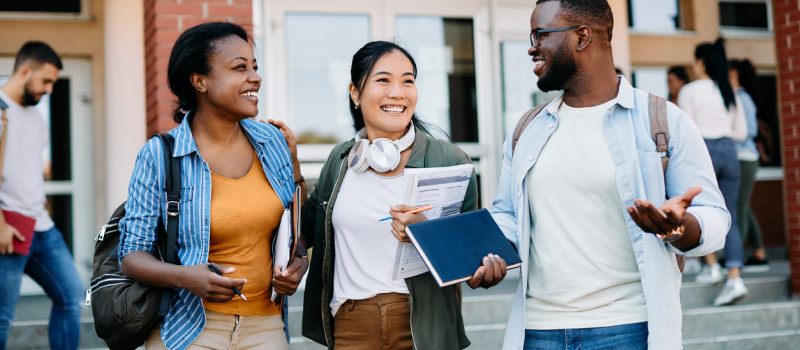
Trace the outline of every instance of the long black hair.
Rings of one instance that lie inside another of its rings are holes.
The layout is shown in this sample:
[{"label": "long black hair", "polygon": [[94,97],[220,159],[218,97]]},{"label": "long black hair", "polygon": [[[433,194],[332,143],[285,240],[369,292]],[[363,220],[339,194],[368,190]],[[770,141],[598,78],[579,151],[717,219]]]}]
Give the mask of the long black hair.
[{"label": "long black hair", "polygon": [[[417,67],[415,61],[408,51],[394,43],[386,41],[373,41],[365,45],[356,52],[353,57],[350,71],[351,77],[351,81],[355,86],[360,97],[366,84],[368,75],[371,73],[378,60],[385,55],[395,51],[401,52],[409,59],[413,68],[413,74],[415,79],[417,75]],[[355,108],[355,103],[348,92],[349,109],[353,118],[353,126],[357,132],[365,127],[364,117],[361,110]],[[449,140],[449,136],[437,127],[420,120],[415,112],[411,117],[412,124],[428,135],[432,136],[431,131],[436,131]]]},{"label": "long black hair", "polygon": [[757,106],[760,104],[761,93],[756,70],[748,58],[741,60],[731,60],[729,63],[729,68],[737,71],[740,86],[752,97]]},{"label": "long black hair", "polygon": [[182,122],[186,111],[197,108],[196,88],[191,84],[191,75],[194,73],[206,75],[211,71],[210,60],[215,50],[214,42],[232,35],[248,41],[248,34],[242,27],[236,24],[227,22],[210,22],[198,25],[187,30],[180,35],[173,47],[170,55],[167,72],[169,88],[178,98],[178,105],[173,114],[173,119],[178,123]]},{"label": "long black hair", "polygon": [[706,74],[717,84],[723,99],[726,109],[736,105],[734,93],[729,81],[727,60],[724,45],[724,40],[721,38],[714,43],[704,43],[697,46],[695,52],[695,58],[701,60],[705,66]]}]

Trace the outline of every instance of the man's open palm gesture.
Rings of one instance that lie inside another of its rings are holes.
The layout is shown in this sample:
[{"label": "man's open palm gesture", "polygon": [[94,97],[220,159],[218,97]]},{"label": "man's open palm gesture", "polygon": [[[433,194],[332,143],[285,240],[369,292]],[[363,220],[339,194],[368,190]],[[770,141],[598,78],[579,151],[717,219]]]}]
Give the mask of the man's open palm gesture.
[{"label": "man's open palm gesture", "polygon": [[634,202],[635,206],[629,206],[627,209],[635,223],[646,232],[657,234],[661,234],[669,232],[681,226],[684,221],[686,210],[691,204],[695,196],[702,192],[702,188],[698,185],[689,189],[683,194],[669,199],[659,208],[655,207],[650,201],[637,199]]}]

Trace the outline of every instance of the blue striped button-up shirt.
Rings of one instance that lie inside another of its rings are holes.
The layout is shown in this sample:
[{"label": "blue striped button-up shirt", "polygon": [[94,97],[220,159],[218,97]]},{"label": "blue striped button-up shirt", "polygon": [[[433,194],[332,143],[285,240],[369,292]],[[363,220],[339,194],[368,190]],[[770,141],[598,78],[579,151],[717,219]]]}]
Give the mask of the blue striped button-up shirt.
[{"label": "blue striped button-up shirt", "polygon": [[[182,265],[187,266],[206,263],[208,258],[210,235],[211,174],[208,166],[199,153],[190,129],[189,114],[179,126],[169,132],[175,139],[175,146],[172,156],[180,158],[181,172],[181,192],[177,254]],[[164,158],[161,141],[151,138],[139,152],[130,184],[125,216],[120,222],[121,237],[119,247],[120,259],[132,251],[145,251],[151,253],[155,251],[160,219],[162,225],[166,225],[166,203]],[[282,133],[274,126],[245,119],[240,124],[256,152],[269,181],[286,208],[293,195],[294,179],[291,155]],[[205,315],[202,300],[190,291],[178,288],[170,301],[170,308],[161,325],[161,338],[168,349],[185,349],[195,340],[205,326]]]}]

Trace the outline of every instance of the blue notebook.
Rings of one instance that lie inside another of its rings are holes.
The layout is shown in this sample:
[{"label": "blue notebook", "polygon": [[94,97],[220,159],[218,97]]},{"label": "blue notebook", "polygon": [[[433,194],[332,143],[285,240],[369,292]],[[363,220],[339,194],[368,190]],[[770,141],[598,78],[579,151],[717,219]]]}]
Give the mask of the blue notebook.
[{"label": "blue notebook", "polygon": [[474,211],[409,225],[406,228],[406,232],[440,287],[451,285],[469,280],[482,264],[482,259],[490,253],[497,255],[504,259],[509,270],[521,266],[521,259],[511,243],[506,238],[486,208]]}]

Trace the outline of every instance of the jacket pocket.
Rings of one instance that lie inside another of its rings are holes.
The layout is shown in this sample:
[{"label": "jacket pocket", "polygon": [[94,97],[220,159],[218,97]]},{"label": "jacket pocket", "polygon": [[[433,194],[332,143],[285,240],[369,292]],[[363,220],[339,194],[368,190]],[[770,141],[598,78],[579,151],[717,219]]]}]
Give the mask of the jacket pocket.
[{"label": "jacket pocket", "polygon": [[[193,199],[194,187],[195,186],[181,186],[181,197],[179,203],[181,204],[189,202]],[[165,195],[161,198],[163,198],[163,202],[167,203],[167,198],[166,193]],[[162,188],[162,192],[167,193],[166,192],[166,188]]]}]

